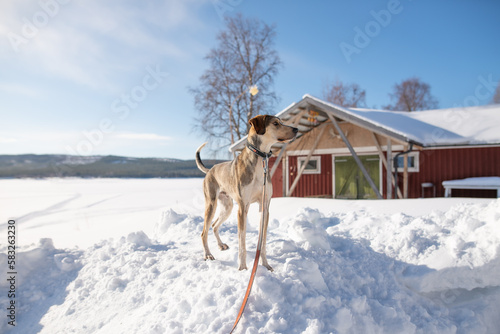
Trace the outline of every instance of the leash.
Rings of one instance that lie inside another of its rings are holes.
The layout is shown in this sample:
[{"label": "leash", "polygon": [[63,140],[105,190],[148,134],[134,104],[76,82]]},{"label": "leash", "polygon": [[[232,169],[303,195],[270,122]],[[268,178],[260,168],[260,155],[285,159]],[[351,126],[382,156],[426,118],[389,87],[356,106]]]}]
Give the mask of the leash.
[{"label": "leash", "polygon": [[[271,151],[268,156],[267,154],[263,153],[263,156],[259,154],[249,147],[251,151],[264,158],[263,159],[264,178],[262,196],[262,213],[261,220],[259,228],[259,235],[256,253],[252,270],[245,296],[234,324],[231,330],[230,334],[232,334],[240,320],[242,316],[248,300],[253,284],[256,274],[258,266],[259,259],[261,251],[263,238],[263,232],[264,216],[266,208],[265,209],[266,184],[267,180],[268,164],[268,159],[271,154]],[[256,151],[262,153],[262,152],[256,149]]]}]

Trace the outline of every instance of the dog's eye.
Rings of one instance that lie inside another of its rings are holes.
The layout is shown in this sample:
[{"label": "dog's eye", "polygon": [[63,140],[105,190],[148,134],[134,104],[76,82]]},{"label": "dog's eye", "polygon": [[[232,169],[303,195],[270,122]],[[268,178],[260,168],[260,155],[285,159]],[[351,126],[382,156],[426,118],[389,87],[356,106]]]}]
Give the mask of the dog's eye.
[{"label": "dog's eye", "polygon": [[279,124],[280,123],[276,121],[272,124],[275,126],[278,126]]}]

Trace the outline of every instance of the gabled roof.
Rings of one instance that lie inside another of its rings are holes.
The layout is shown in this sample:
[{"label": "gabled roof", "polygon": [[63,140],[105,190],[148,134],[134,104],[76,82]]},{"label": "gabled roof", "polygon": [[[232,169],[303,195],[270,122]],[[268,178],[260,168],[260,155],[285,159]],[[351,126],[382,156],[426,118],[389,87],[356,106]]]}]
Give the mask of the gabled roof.
[{"label": "gabled roof", "polygon": [[[285,123],[290,124],[294,121],[299,129],[299,137],[328,120],[330,115],[341,121],[345,121],[382,135],[390,137],[402,142],[412,143],[424,147],[436,147],[478,145],[500,144],[500,105],[492,105],[411,112],[398,112],[372,109],[346,108],[330,103],[306,94],[300,101],[292,104],[277,114]],[[231,152],[242,149],[246,142],[246,136],[228,148]],[[310,111],[315,112],[315,116],[312,120]]]}]

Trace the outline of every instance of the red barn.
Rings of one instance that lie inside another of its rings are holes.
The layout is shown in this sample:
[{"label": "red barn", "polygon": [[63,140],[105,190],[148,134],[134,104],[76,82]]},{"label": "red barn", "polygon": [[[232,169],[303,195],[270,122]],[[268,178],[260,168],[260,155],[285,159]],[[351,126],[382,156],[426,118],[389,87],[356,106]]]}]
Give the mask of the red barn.
[{"label": "red barn", "polygon": [[[444,181],[474,178],[463,183],[446,183],[447,187],[452,187],[451,196],[488,197],[497,197],[500,191],[500,105],[496,105],[411,112],[397,112],[367,109],[346,109],[305,94],[301,101],[291,105],[276,115],[285,123],[299,128],[299,136],[295,142],[273,146],[273,156],[270,163],[275,197],[291,196],[357,199],[368,198],[397,198],[441,197],[445,195]],[[234,152],[245,148],[246,137],[229,148]]]}]

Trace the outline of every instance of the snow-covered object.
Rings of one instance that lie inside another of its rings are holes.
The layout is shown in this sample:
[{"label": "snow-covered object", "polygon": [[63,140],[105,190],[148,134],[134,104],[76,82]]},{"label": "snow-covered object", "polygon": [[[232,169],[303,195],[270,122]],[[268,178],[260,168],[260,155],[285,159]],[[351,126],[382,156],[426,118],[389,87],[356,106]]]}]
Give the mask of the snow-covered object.
[{"label": "snow-covered object", "polygon": [[443,186],[460,187],[500,187],[500,177],[474,177],[472,178],[468,178],[456,180],[449,180],[443,182]]}]

